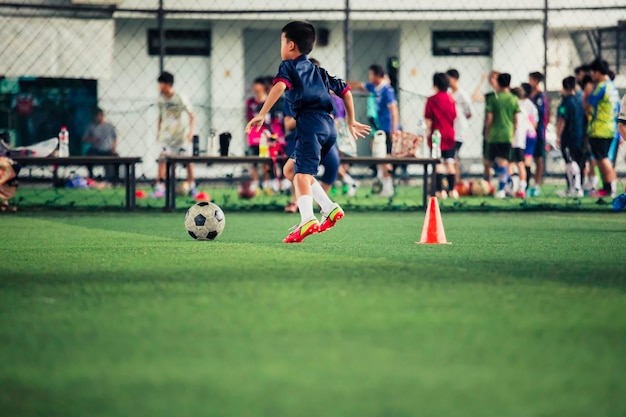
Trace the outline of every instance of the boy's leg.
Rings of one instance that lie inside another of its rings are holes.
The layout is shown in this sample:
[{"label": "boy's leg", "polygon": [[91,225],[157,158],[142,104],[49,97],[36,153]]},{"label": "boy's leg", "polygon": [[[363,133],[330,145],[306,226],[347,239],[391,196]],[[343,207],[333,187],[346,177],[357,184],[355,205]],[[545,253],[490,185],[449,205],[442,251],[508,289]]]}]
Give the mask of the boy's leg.
[{"label": "boy's leg", "polygon": [[340,169],[340,159],[338,150],[334,145],[324,156],[322,159],[322,166],[324,166],[324,173],[321,179],[321,186],[327,194],[335,183]]},{"label": "boy's leg", "polygon": [[455,189],[456,179],[456,149],[454,148],[451,150],[442,152],[442,156],[444,160],[444,164],[445,172],[448,184],[448,195],[454,198],[458,198],[458,193]]},{"label": "boy's leg", "polygon": [[258,172],[255,164],[254,164],[250,167],[251,187],[250,187],[254,192],[258,188],[258,184],[259,180]]},{"label": "boy's leg", "polygon": [[163,182],[166,177],[166,165],[164,161],[159,161],[158,164],[157,183],[159,183]]},{"label": "boy's leg", "polygon": [[193,163],[189,163],[188,165],[187,163],[187,181],[189,185],[190,189],[189,194],[193,197],[195,197],[198,193],[197,188],[196,190],[196,185],[194,173],[194,167]]},{"label": "boy's leg", "polygon": [[166,177],[166,165],[164,161],[160,159],[158,162],[157,175],[154,191],[151,193],[151,197],[156,198],[161,198],[165,196],[165,186],[164,182]]},{"label": "boy's leg", "polygon": [[[293,183],[294,181],[294,161],[291,157],[290,159],[288,159],[283,168],[283,174],[285,179]],[[297,192],[294,185],[292,193],[291,200],[285,208],[285,212],[292,213],[298,213],[297,202],[297,196],[298,198]]]},{"label": "boy's leg", "polygon": [[320,229],[320,225],[313,211],[313,200],[311,186],[314,179],[313,175],[304,173],[296,173],[294,180],[294,188],[298,196],[297,203],[301,217],[301,221],[283,241],[285,243],[299,243],[310,235],[318,233]]},{"label": "boy's leg", "polygon": [[508,183],[509,176],[508,167],[508,159],[510,156],[510,147],[505,144],[494,144],[490,152],[495,160],[495,164],[494,168],[498,179],[498,190],[495,195],[496,198],[502,198],[506,197],[506,193],[505,189]]},{"label": "boy's leg", "polygon": [[517,162],[517,168],[520,181],[519,183],[518,196],[521,196],[521,192],[525,194],[527,186],[527,175],[525,161],[522,160]]}]

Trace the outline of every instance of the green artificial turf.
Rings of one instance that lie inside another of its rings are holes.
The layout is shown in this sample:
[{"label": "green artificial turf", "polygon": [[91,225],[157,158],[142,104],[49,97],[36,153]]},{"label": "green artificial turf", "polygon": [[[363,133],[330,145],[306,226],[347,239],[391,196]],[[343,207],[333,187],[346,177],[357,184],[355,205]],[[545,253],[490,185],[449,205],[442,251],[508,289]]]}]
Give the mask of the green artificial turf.
[{"label": "green artificial turf", "polygon": [[[455,211],[533,211],[542,210],[579,211],[609,211],[611,199],[607,197],[605,205],[597,205],[598,198],[585,197],[580,199],[560,198],[556,195],[556,189],[563,189],[562,185],[543,185],[541,197],[521,199],[513,198],[498,200],[491,196],[481,197],[465,197],[458,200],[449,199],[440,201],[441,209],[448,212]],[[98,210],[103,208],[123,209],[125,202],[125,192],[123,187],[102,190],[88,189],[73,189],[46,187],[35,187],[28,185],[21,186],[13,203],[23,208],[90,208]],[[422,186],[396,186],[396,195],[392,198],[380,198],[372,194],[370,186],[362,186],[355,197],[350,198],[342,194],[340,189],[332,196],[344,207],[354,211],[418,211],[422,209]],[[277,195],[273,196],[261,195],[252,199],[243,199],[239,198],[236,184],[231,187],[201,185],[200,190],[209,193],[213,200],[226,210],[243,211],[281,211],[291,198],[287,195]],[[141,210],[161,210],[164,205],[164,199],[146,198],[138,198],[137,207]],[[177,197],[177,208],[183,210],[195,203],[191,197]],[[151,192],[151,188],[139,187],[148,196]]]},{"label": "green artificial turf", "polygon": [[19,213],[0,217],[0,415],[62,417],[218,417],[402,417],[415,416],[454,417],[614,417],[626,415],[626,263],[626,218],[623,214],[451,213],[443,216],[450,245],[417,246],[423,218],[421,213],[351,213],[333,230],[291,247],[280,242],[297,217],[275,213],[227,213],[225,234],[214,242],[192,241],[183,229],[183,214]]}]

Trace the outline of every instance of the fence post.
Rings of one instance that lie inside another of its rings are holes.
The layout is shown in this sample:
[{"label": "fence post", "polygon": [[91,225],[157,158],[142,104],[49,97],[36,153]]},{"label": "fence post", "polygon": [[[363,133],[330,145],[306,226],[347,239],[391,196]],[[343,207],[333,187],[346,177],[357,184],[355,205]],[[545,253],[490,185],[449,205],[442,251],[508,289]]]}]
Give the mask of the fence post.
[{"label": "fence post", "polygon": [[548,59],[548,10],[549,12],[548,0],[544,0],[544,8],[543,31],[544,53],[544,64],[543,68],[544,80],[544,85],[547,91],[547,85],[548,85],[547,81]]},{"label": "fence post", "polygon": [[163,0],[159,0],[159,5],[157,15],[158,22],[159,42],[159,71],[160,73],[164,71],[165,42],[164,16]]},{"label": "fence post", "polygon": [[345,79],[350,80],[351,57],[352,39],[352,34],[350,18],[350,0],[345,0],[345,6],[344,31],[344,53],[345,75]]}]

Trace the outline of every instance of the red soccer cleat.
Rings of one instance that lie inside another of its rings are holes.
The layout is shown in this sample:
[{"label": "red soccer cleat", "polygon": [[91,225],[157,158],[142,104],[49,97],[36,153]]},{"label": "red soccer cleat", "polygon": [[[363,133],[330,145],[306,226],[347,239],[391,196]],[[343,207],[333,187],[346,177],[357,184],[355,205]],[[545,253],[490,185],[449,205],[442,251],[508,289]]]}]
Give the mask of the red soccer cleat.
[{"label": "red soccer cleat", "polygon": [[320,228],[320,223],[314,218],[300,225],[294,227],[291,232],[283,241],[283,243],[298,243],[302,242],[305,238],[311,235],[319,232]]},{"label": "red soccer cleat", "polygon": [[338,221],[344,218],[345,214],[341,207],[335,203],[333,208],[329,214],[322,213],[322,220],[320,228],[319,233],[323,233],[324,232],[335,226]]}]

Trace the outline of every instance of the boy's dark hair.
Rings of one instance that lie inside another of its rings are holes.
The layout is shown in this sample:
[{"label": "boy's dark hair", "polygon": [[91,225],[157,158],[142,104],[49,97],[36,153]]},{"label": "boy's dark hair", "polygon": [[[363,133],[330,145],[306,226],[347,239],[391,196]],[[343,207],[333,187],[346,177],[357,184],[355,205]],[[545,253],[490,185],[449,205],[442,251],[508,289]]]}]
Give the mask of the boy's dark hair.
[{"label": "boy's dark hair", "polygon": [[274,77],[270,75],[268,75],[263,77],[266,87],[270,87],[273,85]]},{"label": "boy's dark hair", "polygon": [[511,89],[511,93],[519,99],[523,99],[526,97],[524,93],[524,90],[520,87],[515,87]]},{"label": "boy's dark hair", "polygon": [[446,73],[448,77],[453,78],[458,80],[460,77],[458,70],[454,69],[449,69]]},{"label": "boy's dark hair", "polygon": [[313,58],[309,58],[309,61],[314,64],[314,65],[319,67],[320,66],[321,66],[320,62],[317,59]]},{"label": "boy's dark hair", "polygon": [[542,73],[538,72],[531,72],[529,75],[529,77],[538,82],[542,82],[544,80],[544,76]]},{"label": "boy's dark hair", "polygon": [[609,69],[608,73],[609,79],[613,81],[614,80],[616,76],[615,72]]},{"label": "boy's dark hair", "polygon": [[586,85],[593,83],[593,80],[589,74],[586,74],[583,78],[580,84],[582,89],[585,89]]},{"label": "boy's dark hair", "polygon": [[314,27],[311,23],[304,21],[293,21],[282,27],[282,33],[284,33],[286,39],[295,43],[301,53],[308,54],[312,51],[316,40],[316,32]]},{"label": "boy's dark hair", "polygon": [[586,63],[575,68],[574,73],[577,74],[581,72],[585,73],[589,72],[589,67]]},{"label": "boy's dark hair", "polygon": [[173,85],[174,83],[174,75],[166,71],[163,71],[159,76],[157,80],[159,83],[163,83]]},{"label": "boy's dark hair", "polygon": [[94,116],[101,115],[99,114],[104,114],[104,110],[103,109],[99,107],[95,107],[94,112]]},{"label": "boy's dark hair", "polygon": [[253,80],[253,84],[259,84],[265,86],[266,86],[267,82],[267,77],[263,76],[264,77],[257,77]]},{"label": "boy's dark hair", "polygon": [[371,66],[367,69],[370,71],[376,76],[380,77],[384,77],[385,76],[385,72],[382,66],[377,64],[372,64],[374,65],[369,65]]},{"label": "boy's dark hair", "polygon": [[563,79],[562,82],[563,89],[567,91],[571,91],[575,90],[576,86],[576,79],[574,76],[570,76]]},{"label": "boy's dark hair", "polygon": [[433,85],[440,91],[447,91],[449,87],[449,80],[448,76],[444,73],[435,73],[433,77]]},{"label": "boy's dark hair", "polygon": [[511,75],[507,73],[502,73],[498,75],[497,82],[499,87],[502,88],[508,88],[510,85],[511,79]]},{"label": "boy's dark hair", "polygon": [[530,97],[530,96],[532,92],[532,86],[528,83],[522,83],[521,86],[522,90],[523,89],[525,97]]},{"label": "boy's dark hair", "polygon": [[602,58],[597,58],[590,64],[589,65],[589,70],[599,72],[603,75],[608,75],[609,73],[609,67],[608,62],[601,59]]}]

